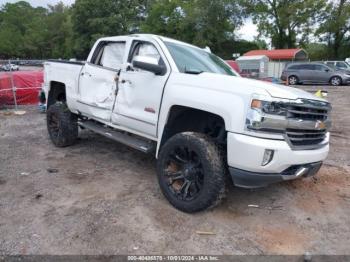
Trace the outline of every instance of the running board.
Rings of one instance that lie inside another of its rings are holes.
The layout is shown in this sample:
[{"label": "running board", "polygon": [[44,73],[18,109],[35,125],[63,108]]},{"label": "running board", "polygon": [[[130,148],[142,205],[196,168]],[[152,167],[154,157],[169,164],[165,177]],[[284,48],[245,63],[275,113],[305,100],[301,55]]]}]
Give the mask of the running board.
[{"label": "running board", "polygon": [[150,153],[154,151],[155,151],[155,142],[141,138],[135,135],[127,134],[129,133],[124,133],[114,130],[109,127],[104,126],[93,121],[81,121],[83,122],[79,122],[79,126],[80,126],[101,135],[111,139],[143,152],[146,153]]}]

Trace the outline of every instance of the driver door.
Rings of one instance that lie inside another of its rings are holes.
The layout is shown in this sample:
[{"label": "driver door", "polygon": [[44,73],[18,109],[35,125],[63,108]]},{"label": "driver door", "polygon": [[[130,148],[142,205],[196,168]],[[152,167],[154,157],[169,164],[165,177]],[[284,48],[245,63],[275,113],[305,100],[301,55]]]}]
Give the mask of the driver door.
[{"label": "driver door", "polygon": [[[157,125],[163,90],[166,82],[170,74],[170,67],[156,42],[151,42],[133,39],[128,57],[128,66],[121,71],[119,79],[119,85],[118,95],[116,101],[116,105],[112,117],[112,122],[121,126],[127,129],[133,130],[149,136],[155,138],[157,137]],[[157,59],[159,65],[165,66],[166,70],[160,75],[156,75],[155,73],[131,67],[134,57],[148,57],[153,59]]]}]

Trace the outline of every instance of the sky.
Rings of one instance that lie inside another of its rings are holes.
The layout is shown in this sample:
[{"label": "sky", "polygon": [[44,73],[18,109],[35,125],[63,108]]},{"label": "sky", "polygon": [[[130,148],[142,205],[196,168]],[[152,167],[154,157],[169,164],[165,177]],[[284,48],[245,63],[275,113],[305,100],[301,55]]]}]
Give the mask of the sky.
[{"label": "sky", "polygon": [[253,41],[256,36],[258,35],[257,26],[252,23],[254,22],[250,19],[246,19],[243,26],[238,31],[238,36],[242,39],[250,41]]},{"label": "sky", "polygon": [[[247,19],[244,24],[238,32],[238,36],[242,39],[251,41],[255,39],[253,38],[258,35],[257,30],[257,28],[253,23],[251,19]],[[49,4],[53,5],[54,4],[59,3],[57,2],[62,1],[64,4],[69,5],[74,4],[75,0],[25,0],[35,7],[40,6],[46,7]],[[20,1],[18,0],[0,0],[0,6],[6,3],[12,3]]]}]

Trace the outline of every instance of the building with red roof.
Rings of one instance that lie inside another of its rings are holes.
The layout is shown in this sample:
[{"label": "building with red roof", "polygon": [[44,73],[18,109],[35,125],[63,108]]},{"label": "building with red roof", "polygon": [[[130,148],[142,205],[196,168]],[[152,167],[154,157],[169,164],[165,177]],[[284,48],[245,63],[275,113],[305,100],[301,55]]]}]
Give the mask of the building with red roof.
[{"label": "building with red roof", "polygon": [[289,61],[302,60],[306,60],[308,59],[308,55],[306,51],[302,49],[277,49],[273,50],[252,50],[244,54],[243,56],[259,56],[263,55],[267,56],[270,60],[271,61]]}]

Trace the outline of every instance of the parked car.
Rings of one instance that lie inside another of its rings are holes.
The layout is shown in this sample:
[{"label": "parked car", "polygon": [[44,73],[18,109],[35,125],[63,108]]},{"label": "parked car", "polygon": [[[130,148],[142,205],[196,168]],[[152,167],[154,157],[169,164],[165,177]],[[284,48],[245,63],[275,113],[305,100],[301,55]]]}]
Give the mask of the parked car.
[{"label": "parked car", "polygon": [[341,70],[349,70],[350,72],[350,65],[344,61],[324,61],[323,63],[333,68]]},{"label": "parked car", "polygon": [[334,86],[344,85],[350,83],[350,72],[345,70],[337,70],[326,65],[321,63],[310,62],[312,63],[293,63],[286,66],[282,73],[281,78],[284,82],[288,80],[288,83],[292,85],[301,84],[311,83],[324,84],[330,84]]},{"label": "parked car", "polygon": [[173,206],[185,212],[197,212],[217,205],[224,196],[228,174],[235,185],[246,188],[255,188],[278,182],[312,176],[318,172],[329,151],[330,104],[323,99],[301,90],[240,77],[222,59],[207,51],[192,45],[161,36],[140,34],[136,35],[101,38],[95,43],[86,62],[57,60],[44,63],[44,87],[47,104],[47,125],[49,136],[56,147],[70,146],[77,141],[79,126],[146,153],[153,154],[157,159],[157,174],[160,187],[164,195]]},{"label": "parked car", "polygon": [[19,71],[19,66],[15,64],[4,64],[2,67],[2,71]]}]

